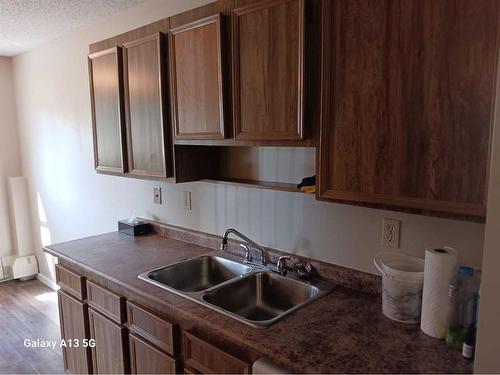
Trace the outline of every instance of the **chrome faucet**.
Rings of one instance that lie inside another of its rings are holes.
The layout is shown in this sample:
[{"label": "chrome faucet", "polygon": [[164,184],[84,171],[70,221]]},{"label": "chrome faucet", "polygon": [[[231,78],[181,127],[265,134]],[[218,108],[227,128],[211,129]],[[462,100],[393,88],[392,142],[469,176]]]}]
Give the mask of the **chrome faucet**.
[{"label": "chrome faucet", "polygon": [[291,259],[291,257],[286,255],[280,256],[279,257],[276,264],[272,263],[268,264],[265,248],[255,242],[240,232],[234,229],[229,229],[224,233],[220,247],[220,251],[227,251],[228,237],[231,233],[243,240],[249,245],[253,248],[260,251],[260,263],[254,262],[251,252],[248,245],[242,244],[239,245],[245,250],[244,263],[248,263],[254,265],[262,266],[266,269],[284,275],[287,273],[287,266],[286,261]]},{"label": "chrome faucet", "polygon": [[[223,236],[221,245],[220,246],[220,250],[227,251],[228,235],[232,234],[238,237],[244,241],[252,247],[260,251],[260,263],[264,266],[268,265],[267,264],[266,250],[261,246],[240,232],[234,229],[230,228],[231,229],[227,229]],[[245,257],[251,263],[251,256],[246,246],[242,246],[247,250]]]}]

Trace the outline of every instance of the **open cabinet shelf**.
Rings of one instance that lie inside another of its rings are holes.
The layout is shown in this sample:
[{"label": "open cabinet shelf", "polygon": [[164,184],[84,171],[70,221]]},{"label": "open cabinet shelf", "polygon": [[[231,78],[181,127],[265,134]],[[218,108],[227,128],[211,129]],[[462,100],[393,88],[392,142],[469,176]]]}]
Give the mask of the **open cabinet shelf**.
[{"label": "open cabinet shelf", "polygon": [[195,181],[205,181],[213,183],[238,185],[247,187],[289,192],[304,193],[296,187],[304,177],[315,175],[315,148],[305,148],[261,147],[195,146],[175,145],[175,181],[179,183]]},{"label": "open cabinet shelf", "polygon": [[244,179],[232,178],[221,178],[216,180],[214,179],[204,179],[200,181],[202,181],[220,184],[225,184],[236,185],[253,188],[257,188],[271,190],[291,192],[298,193],[306,193],[297,188],[296,184],[277,182],[257,180]]}]

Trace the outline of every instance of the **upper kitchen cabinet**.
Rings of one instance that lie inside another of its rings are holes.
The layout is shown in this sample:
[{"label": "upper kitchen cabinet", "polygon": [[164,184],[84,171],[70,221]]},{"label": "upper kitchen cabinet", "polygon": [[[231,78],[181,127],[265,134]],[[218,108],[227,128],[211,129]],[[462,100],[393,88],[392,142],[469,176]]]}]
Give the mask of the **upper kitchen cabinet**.
[{"label": "upper kitchen cabinet", "polygon": [[170,173],[170,162],[171,152],[167,112],[164,97],[165,78],[164,71],[166,57],[163,36],[160,32],[123,44],[124,97],[127,138],[128,162],[130,175],[150,177],[168,177]]},{"label": "upper kitchen cabinet", "polygon": [[493,109],[499,2],[495,0],[450,0],[446,1],[420,0],[398,1],[326,0],[323,11],[323,55],[321,129],[320,133],[318,198],[477,216],[485,216],[490,133]]},{"label": "upper kitchen cabinet", "polygon": [[232,13],[232,48],[233,106],[234,137],[238,140],[301,140],[303,136],[303,114],[304,44],[305,0],[264,0],[234,9]]},{"label": "upper kitchen cabinet", "polygon": [[196,20],[171,29],[169,36],[170,48],[170,71],[171,105],[174,128],[174,135],[176,139],[225,139],[224,104],[224,92],[223,76],[221,14],[216,14],[211,16]]},{"label": "upper kitchen cabinet", "polygon": [[96,170],[104,172],[121,174],[127,171],[124,117],[124,111],[122,99],[122,61],[121,50],[118,46],[88,55],[91,98],[94,143],[94,158]]}]

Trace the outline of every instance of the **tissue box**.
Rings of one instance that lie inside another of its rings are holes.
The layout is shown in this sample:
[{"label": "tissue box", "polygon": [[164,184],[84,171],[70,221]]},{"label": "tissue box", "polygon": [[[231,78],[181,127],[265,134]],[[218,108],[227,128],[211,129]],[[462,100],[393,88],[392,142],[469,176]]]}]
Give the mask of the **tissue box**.
[{"label": "tissue box", "polygon": [[118,228],[119,232],[123,233],[130,236],[135,236],[144,235],[150,233],[150,228],[151,230],[150,224],[144,221],[139,221],[135,223],[131,223],[127,220],[121,220],[119,221],[118,222]]}]

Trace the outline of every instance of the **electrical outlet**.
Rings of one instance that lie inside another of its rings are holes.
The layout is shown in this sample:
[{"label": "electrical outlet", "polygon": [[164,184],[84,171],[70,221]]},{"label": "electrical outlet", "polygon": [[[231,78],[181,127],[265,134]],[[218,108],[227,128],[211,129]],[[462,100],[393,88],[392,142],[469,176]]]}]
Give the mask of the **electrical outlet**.
[{"label": "electrical outlet", "polygon": [[184,200],[184,209],[190,211],[191,211],[192,207],[191,191],[185,191],[183,192]]},{"label": "electrical outlet", "polygon": [[400,226],[401,222],[400,220],[383,218],[383,222],[382,245],[386,247],[400,248]]},{"label": "electrical outlet", "polygon": [[154,187],[153,190],[153,200],[155,204],[159,204],[160,205],[162,204],[162,200],[161,187]]}]

